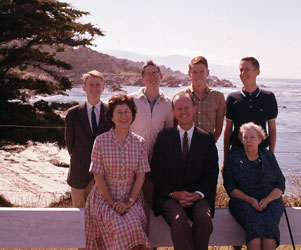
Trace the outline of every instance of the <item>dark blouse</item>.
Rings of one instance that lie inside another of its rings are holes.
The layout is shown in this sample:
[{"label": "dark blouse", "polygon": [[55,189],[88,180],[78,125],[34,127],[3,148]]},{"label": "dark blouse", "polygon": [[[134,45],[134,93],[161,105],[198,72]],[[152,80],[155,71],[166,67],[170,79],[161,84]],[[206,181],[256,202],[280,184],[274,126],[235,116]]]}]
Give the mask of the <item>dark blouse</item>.
[{"label": "dark blouse", "polygon": [[275,187],[285,192],[285,178],[282,173],[280,169],[276,159],[273,153],[268,150],[263,148],[259,148],[259,158],[261,162],[258,164],[253,161],[249,161],[245,153],[244,148],[238,151],[232,152],[227,160],[223,174],[224,178],[224,185],[227,192],[230,197],[232,190],[236,188],[248,195],[260,200],[268,195]]}]

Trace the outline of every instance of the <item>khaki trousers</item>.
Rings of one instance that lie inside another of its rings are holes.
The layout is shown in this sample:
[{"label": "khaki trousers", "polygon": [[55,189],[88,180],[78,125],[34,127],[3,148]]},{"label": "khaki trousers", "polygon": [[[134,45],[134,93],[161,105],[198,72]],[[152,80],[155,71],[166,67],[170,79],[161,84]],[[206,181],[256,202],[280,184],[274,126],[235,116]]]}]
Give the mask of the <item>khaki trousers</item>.
[{"label": "khaki trousers", "polygon": [[72,187],[71,188],[72,206],[75,208],[85,208],[86,201],[88,196],[94,185],[95,183],[93,178],[86,188],[82,189],[79,189]]}]

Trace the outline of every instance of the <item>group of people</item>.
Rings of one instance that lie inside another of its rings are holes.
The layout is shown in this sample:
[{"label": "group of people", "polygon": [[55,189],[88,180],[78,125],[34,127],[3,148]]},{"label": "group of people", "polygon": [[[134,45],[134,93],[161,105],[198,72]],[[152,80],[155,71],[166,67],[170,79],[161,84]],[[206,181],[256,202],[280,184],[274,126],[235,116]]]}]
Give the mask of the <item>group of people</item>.
[{"label": "group of people", "polygon": [[[84,104],[73,107],[67,113],[65,134],[67,147],[71,160],[67,182],[71,187],[72,205],[78,208],[85,208],[86,249],[152,249],[148,238],[150,206],[156,216],[162,215],[170,227],[174,248],[179,250],[208,249],[208,244],[213,228],[212,222],[219,170],[216,144],[222,132],[225,115],[226,123],[224,131],[224,161],[222,169],[225,188],[230,198],[229,207],[230,212],[246,232],[246,243],[249,249],[276,249],[280,238],[278,226],[284,205],[281,197],[285,189],[285,179],[273,154],[276,142],[276,131],[277,103],[273,93],[259,88],[255,82],[260,70],[258,61],[252,57],[244,57],[240,63],[240,77],[243,84],[243,90],[229,94],[226,102],[223,93],[207,87],[207,79],[209,72],[207,60],[201,55],[190,60],[188,74],[191,79],[191,86],[175,94],[171,101],[160,89],[160,82],[163,76],[158,66],[152,61],[147,61],[143,66],[141,72],[141,80],[146,86],[129,95],[121,93],[112,96],[106,105],[100,99],[105,86],[104,78],[99,71],[91,71],[83,75],[83,88],[88,98]],[[192,220],[192,227],[187,221]]]}]

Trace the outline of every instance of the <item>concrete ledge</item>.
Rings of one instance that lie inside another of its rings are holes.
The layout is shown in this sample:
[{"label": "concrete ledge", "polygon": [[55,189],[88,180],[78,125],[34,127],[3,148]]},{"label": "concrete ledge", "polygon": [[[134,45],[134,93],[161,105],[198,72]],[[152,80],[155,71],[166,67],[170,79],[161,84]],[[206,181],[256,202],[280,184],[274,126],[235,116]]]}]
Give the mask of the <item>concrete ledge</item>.
[{"label": "concrete ledge", "polygon": [[[0,208],[0,248],[83,248],[85,244],[84,225],[84,209],[68,208]],[[217,209],[213,220],[214,228],[210,241],[210,246],[222,246],[241,245],[245,243],[244,231],[237,223],[226,208]],[[153,247],[164,246],[172,246],[169,227],[165,222],[162,217],[154,217],[152,213],[150,232],[149,238]],[[295,244],[301,244],[301,208],[298,207],[286,208],[294,238]],[[291,242],[285,216],[283,215],[279,225],[281,237],[280,244],[291,244]]]}]

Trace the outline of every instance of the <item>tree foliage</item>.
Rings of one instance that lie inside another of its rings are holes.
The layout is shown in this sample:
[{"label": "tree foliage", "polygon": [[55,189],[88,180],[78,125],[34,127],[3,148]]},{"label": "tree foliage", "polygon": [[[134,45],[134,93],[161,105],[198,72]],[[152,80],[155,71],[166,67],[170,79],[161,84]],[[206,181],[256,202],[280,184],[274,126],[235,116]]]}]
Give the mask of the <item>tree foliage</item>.
[{"label": "tree foliage", "polygon": [[[51,0],[1,0],[0,7],[0,94],[1,100],[17,99],[26,100],[26,90],[30,90],[34,93],[44,93],[48,94],[55,93],[71,88],[71,82],[65,77],[58,75],[59,69],[64,70],[72,69],[70,65],[62,61],[55,58],[56,53],[64,50],[64,44],[73,47],[91,45],[96,36],[104,36],[103,32],[89,23],[82,23],[77,20],[90,13],[77,10],[67,3]],[[28,67],[42,71],[51,77],[46,80],[36,79],[32,79],[31,75],[27,76],[24,72]]]}]

